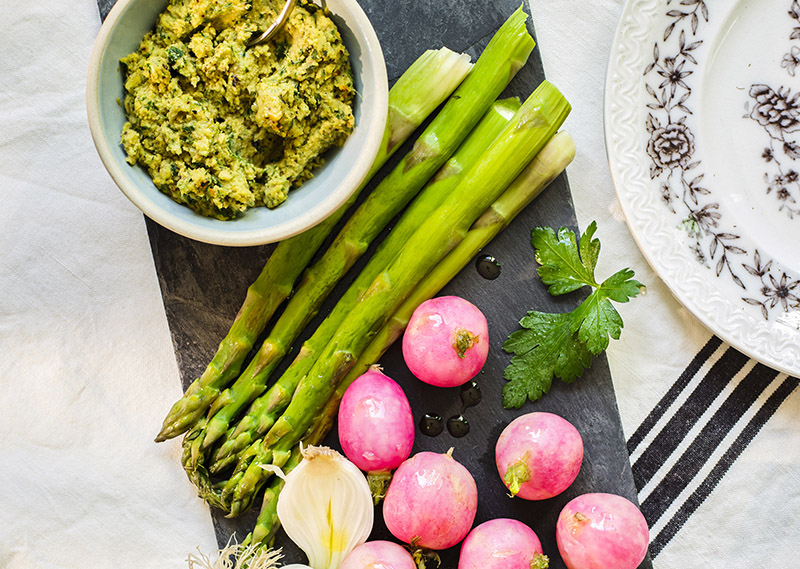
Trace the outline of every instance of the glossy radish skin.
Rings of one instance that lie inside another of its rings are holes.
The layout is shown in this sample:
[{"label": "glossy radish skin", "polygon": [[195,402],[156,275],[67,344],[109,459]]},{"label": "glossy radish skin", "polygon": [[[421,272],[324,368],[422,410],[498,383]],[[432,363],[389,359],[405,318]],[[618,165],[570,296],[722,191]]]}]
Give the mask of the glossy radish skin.
[{"label": "glossy radish skin", "polygon": [[446,549],[459,543],[468,533],[474,520],[477,509],[477,490],[475,482],[468,470],[449,455],[421,451],[406,461],[396,470],[384,500],[383,509],[384,520],[389,531],[398,539],[415,547],[433,550]]},{"label": "glossy radish skin", "polygon": [[572,484],[579,472],[583,456],[583,444],[581,436],[573,425],[558,415],[542,412],[535,412],[520,416],[511,422],[502,432],[496,444],[495,451],[496,463],[500,476],[511,494],[527,500],[541,500],[550,498],[559,494]]},{"label": "glossy radish skin", "polygon": [[499,518],[487,521],[473,529],[462,544],[458,565],[458,569],[547,569],[549,560],[543,553],[540,541],[533,530],[523,523],[512,519]]},{"label": "glossy radish skin", "polygon": [[393,380],[382,373],[376,368],[370,368],[347,388],[342,398],[338,413],[338,425],[339,439],[345,455],[360,469],[369,472],[394,470],[410,455],[414,441],[415,426],[409,402],[402,388]]},{"label": "glossy radish skin", "polygon": [[418,569],[410,553],[403,547],[395,543],[387,541],[374,541],[364,543],[356,547],[345,559],[338,569]]},{"label": "glossy radish skin", "polygon": [[559,516],[556,527],[556,538],[559,551],[568,569],[635,569],[645,557],[647,551],[649,536],[647,523],[640,511],[632,502],[620,496],[601,493],[579,495],[565,506]]},{"label": "glossy radish skin", "polygon": [[486,318],[479,309],[465,299],[454,296],[445,296],[431,299],[419,305],[412,315],[403,337],[402,347],[404,359],[411,372],[423,382],[442,387],[450,387],[462,385],[477,375],[486,362],[489,346],[488,328]]}]

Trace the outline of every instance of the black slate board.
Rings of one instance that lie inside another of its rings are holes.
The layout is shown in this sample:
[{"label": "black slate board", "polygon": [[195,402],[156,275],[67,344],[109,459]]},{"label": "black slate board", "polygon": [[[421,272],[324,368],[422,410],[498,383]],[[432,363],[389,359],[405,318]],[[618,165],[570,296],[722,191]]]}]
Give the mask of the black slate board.
[{"label": "black slate board", "polygon": [[[557,381],[550,393],[535,404],[528,404],[520,410],[504,410],[501,403],[502,373],[510,358],[500,347],[526,310],[569,311],[581,300],[577,295],[557,299],[550,296],[537,277],[529,231],[535,226],[577,226],[566,175],[562,175],[524,212],[482,252],[496,257],[502,265],[501,275],[493,281],[481,278],[471,263],[440,293],[460,295],[480,307],[489,320],[491,345],[488,362],[477,378],[484,399],[464,413],[472,429],[464,438],[453,438],[446,430],[434,439],[417,433],[414,452],[425,450],[444,452],[454,446],[454,457],[467,467],[474,476],[479,489],[479,506],[475,524],[497,517],[511,517],[527,523],[535,530],[554,569],[564,567],[555,544],[555,523],[562,506],[575,496],[588,492],[611,492],[637,501],[611,378],[605,357],[597,358],[582,379],[568,386]],[[149,237],[184,388],[203,371],[241,304],[248,285],[255,279],[274,246],[230,248],[202,244],[172,233],[147,219]],[[475,60],[498,27],[519,5],[519,0],[495,0],[491,2],[407,0],[400,11],[395,0],[361,0],[361,4],[374,26],[384,50],[390,84],[426,49],[445,46],[471,55]],[[575,483],[563,494],[547,501],[533,502],[509,498],[494,465],[494,444],[505,425],[519,414],[536,410],[557,413],[572,422],[584,437],[585,453],[581,471]],[[381,360],[385,372],[399,382],[407,392],[416,420],[429,411],[447,418],[459,414],[461,405],[458,388],[440,390],[417,381],[406,368],[397,344]],[[538,45],[526,66],[519,73],[503,95],[526,98],[544,77]],[[253,511],[231,521],[212,509],[218,543],[223,546],[233,532],[242,539],[253,525],[257,512]],[[327,302],[302,339],[309,335],[365,261],[360,262]],[[280,532],[277,545],[284,547],[285,562],[303,561],[303,554]],[[458,547],[441,553],[443,569],[456,569]],[[371,539],[392,539],[376,510],[376,523]],[[116,0],[98,0],[103,18]],[[382,172],[387,172],[405,152],[402,148]],[[325,443],[339,448],[335,431]],[[639,569],[652,567],[649,557]]]}]

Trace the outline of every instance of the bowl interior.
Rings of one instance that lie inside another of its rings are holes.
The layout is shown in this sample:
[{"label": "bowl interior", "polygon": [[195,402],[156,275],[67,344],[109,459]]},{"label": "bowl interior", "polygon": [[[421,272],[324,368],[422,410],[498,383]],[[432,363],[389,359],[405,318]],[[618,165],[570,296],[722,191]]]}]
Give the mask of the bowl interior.
[{"label": "bowl interior", "polygon": [[113,179],[130,200],[155,221],[180,234],[206,242],[224,245],[253,245],[273,242],[299,233],[321,221],[343,204],[362,182],[377,153],[385,126],[388,88],[382,53],[368,20],[356,3],[348,0],[327,0],[327,5],[349,51],[356,92],[354,100],[355,129],[342,147],[332,149],[325,154],[326,164],[315,171],[315,177],[291,192],[288,199],[274,210],[263,207],[252,208],[234,221],[222,221],[202,216],[175,202],[156,188],[145,169],[128,164],[120,140],[125,115],[121,103],[125,94],[120,59],[137,49],[144,35],[154,27],[158,15],[167,6],[167,0],[119,0],[105,23],[92,57],[87,94],[90,127],[99,153]]}]

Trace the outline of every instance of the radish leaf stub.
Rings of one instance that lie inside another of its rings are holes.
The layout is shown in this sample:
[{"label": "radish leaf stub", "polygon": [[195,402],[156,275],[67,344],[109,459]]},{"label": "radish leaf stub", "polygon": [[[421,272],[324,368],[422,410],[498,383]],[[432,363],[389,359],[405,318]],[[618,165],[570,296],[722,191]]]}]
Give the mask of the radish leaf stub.
[{"label": "radish leaf stub", "polygon": [[458,329],[455,333],[455,337],[453,342],[453,346],[456,351],[458,357],[462,359],[464,358],[466,353],[475,343],[479,341],[479,337],[473,334],[469,330],[463,329]]}]

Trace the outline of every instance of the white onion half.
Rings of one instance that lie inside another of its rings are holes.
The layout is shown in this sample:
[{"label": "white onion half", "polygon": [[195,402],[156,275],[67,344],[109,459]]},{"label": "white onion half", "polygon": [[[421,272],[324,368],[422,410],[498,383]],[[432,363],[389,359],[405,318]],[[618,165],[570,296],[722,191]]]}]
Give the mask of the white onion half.
[{"label": "white onion half", "polygon": [[[358,545],[365,542],[372,530],[374,513],[370,489],[363,473],[352,463],[339,453],[327,447],[309,447],[303,450],[303,461],[286,476],[285,485],[279,496],[277,508],[278,516],[286,534],[306,553],[311,569],[336,569],[347,555]],[[303,565],[291,565],[300,569]]]}]

